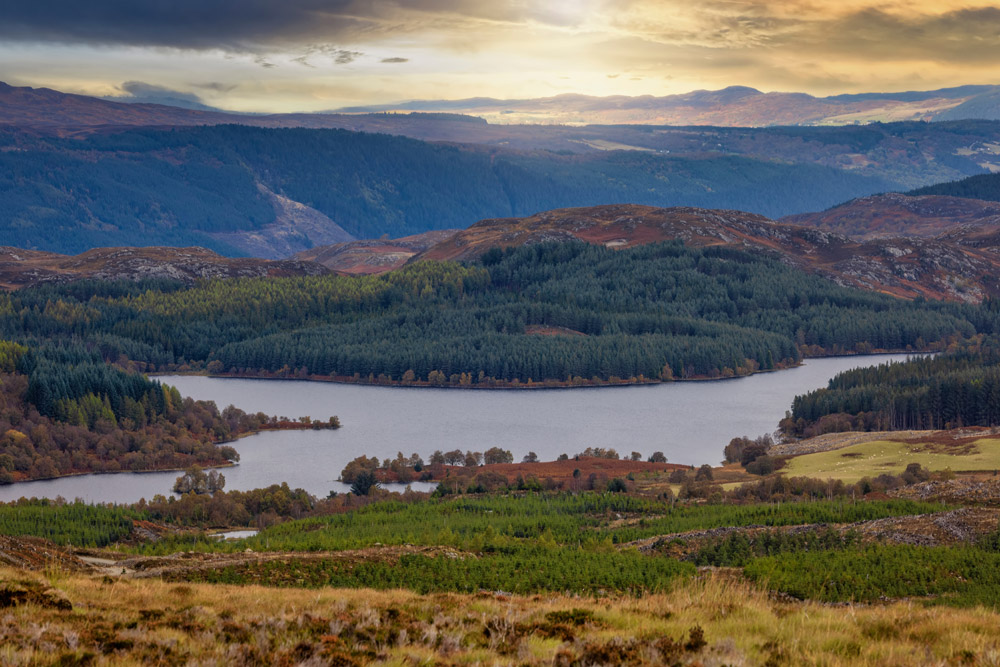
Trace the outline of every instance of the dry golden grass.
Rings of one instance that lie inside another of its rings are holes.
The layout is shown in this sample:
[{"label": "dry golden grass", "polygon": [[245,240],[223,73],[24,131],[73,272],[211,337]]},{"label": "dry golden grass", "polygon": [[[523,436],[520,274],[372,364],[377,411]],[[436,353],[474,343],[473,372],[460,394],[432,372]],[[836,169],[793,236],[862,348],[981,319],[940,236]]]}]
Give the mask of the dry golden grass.
[{"label": "dry golden grass", "polygon": [[[661,664],[665,659],[708,665],[801,664],[848,665],[1000,664],[1000,613],[981,609],[928,608],[908,602],[879,606],[832,606],[776,600],[729,572],[713,572],[678,585],[671,593],[634,598],[593,599],[551,595],[524,597],[446,594],[421,596],[407,591],[271,589],[253,586],[171,584],[153,580],[90,578],[75,573],[46,579],[18,570],[0,570],[0,581],[33,581],[56,587],[75,605],[71,611],[33,601],[0,610],[0,665],[79,664],[162,665],[187,664],[378,664],[401,665],[438,664]],[[705,645],[690,641],[695,627],[703,629]]]}]

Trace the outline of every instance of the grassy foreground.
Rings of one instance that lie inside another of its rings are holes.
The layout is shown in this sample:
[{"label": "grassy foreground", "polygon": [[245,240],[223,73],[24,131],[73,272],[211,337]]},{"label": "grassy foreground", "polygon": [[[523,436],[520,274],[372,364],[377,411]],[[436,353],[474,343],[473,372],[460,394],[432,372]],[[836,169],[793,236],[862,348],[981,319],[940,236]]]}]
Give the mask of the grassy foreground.
[{"label": "grassy foreground", "polygon": [[[878,606],[835,607],[774,599],[752,585],[721,572],[681,581],[668,592],[640,597],[580,598],[560,595],[512,596],[446,594],[420,595],[406,591],[326,588],[315,590],[168,583],[157,580],[95,578],[51,572],[44,578],[13,570],[0,570],[0,590],[35,591],[19,604],[0,594],[5,609],[0,624],[0,663],[5,665],[68,664],[277,664],[498,664],[502,665],[639,664],[809,664],[842,665],[994,664],[1000,657],[1000,614],[982,609],[930,609],[904,602]],[[42,589],[50,584],[56,592],[46,595]]]}]

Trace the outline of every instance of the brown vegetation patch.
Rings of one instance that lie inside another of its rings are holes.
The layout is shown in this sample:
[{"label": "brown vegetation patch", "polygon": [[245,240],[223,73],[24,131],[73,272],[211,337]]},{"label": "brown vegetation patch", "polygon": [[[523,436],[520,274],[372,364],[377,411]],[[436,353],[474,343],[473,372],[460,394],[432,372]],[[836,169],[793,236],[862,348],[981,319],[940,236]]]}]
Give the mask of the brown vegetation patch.
[{"label": "brown vegetation patch", "polygon": [[962,508],[956,510],[930,514],[887,518],[851,524],[850,528],[859,532],[865,540],[885,543],[906,544],[924,546],[940,546],[964,543],[971,544],[996,531],[1000,514],[996,509],[984,508]]},{"label": "brown vegetation patch", "polygon": [[808,524],[776,527],[760,525],[732,526],[650,537],[619,545],[623,549],[635,548],[644,553],[652,553],[678,558],[687,558],[704,547],[734,535],[743,535],[751,539],[763,533],[778,532],[788,535],[818,533],[832,529],[843,535],[852,532],[857,534],[863,542],[933,546],[943,546],[959,544],[972,544],[997,530],[1000,511],[989,508],[961,508],[956,510],[920,515],[894,517],[846,524]]},{"label": "brown vegetation patch", "polygon": [[938,480],[928,481],[900,488],[892,491],[893,497],[935,501],[958,504],[981,505],[995,507],[1000,506],[1000,476],[978,474],[976,475],[963,475],[951,480]]},{"label": "brown vegetation patch", "polygon": [[558,335],[573,336],[586,336],[585,333],[564,327],[545,325],[529,325],[525,327],[525,334],[528,335],[554,336]]},{"label": "brown vegetation patch", "polygon": [[471,468],[456,466],[441,466],[442,472],[441,479],[456,476],[474,476],[484,472],[491,472],[503,476],[509,484],[515,483],[518,478],[527,479],[533,477],[539,480],[550,479],[557,483],[561,483],[576,479],[586,480],[591,475],[606,479],[632,475],[667,473],[677,469],[690,469],[687,465],[579,456],[560,461],[500,464],[489,464]]},{"label": "brown vegetation patch", "polygon": [[921,452],[959,456],[975,454],[979,452],[979,448],[975,442],[980,438],[970,438],[965,440],[937,441],[922,442],[921,446],[913,448],[912,452]]},{"label": "brown vegetation patch", "polygon": [[26,537],[16,537],[0,535],[0,564],[31,570],[42,570],[48,568],[57,568],[65,570],[85,570],[88,566],[72,554],[49,541],[40,538]]},{"label": "brown vegetation patch", "polygon": [[921,442],[939,432],[936,431],[879,431],[865,432],[849,431],[845,432],[829,433],[805,439],[776,444],[770,449],[769,454],[776,456],[790,456],[808,454],[845,448],[855,445],[878,440],[884,440],[917,439]]},{"label": "brown vegetation patch", "polygon": [[242,572],[252,572],[259,564],[279,562],[287,567],[287,572],[292,573],[297,565],[321,562],[354,563],[396,563],[402,555],[420,554],[429,557],[462,558],[477,558],[474,554],[459,551],[450,547],[400,545],[396,546],[375,546],[362,549],[315,553],[299,552],[290,553],[280,552],[203,553],[193,552],[181,552],[161,557],[131,557],[123,560],[116,564],[127,571],[133,571],[136,578],[159,578],[172,581],[197,580],[199,572],[229,568]]},{"label": "brown vegetation patch", "polygon": [[10,247],[0,247],[0,286],[10,289],[47,283],[60,283],[86,279],[110,280],[148,278],[176,279],[192,285],[198,279],[216,278],[313,276],[328,274],[330,270],[317,263],[298,260],[267,260],[252,258],[227,258],[204,248],[149,247],[145,248],[124,247],[96,248],[74,256],[46,252],[28,251]]},{"label": "brown vegetation patch", "polygon": [[6,581],[0,580],[0,609],[24,605],[34,605],[46,608],[64,610],[72,609],[72,604],[60,591],[47,587],[37,581],[25,580],[10,580]]}]

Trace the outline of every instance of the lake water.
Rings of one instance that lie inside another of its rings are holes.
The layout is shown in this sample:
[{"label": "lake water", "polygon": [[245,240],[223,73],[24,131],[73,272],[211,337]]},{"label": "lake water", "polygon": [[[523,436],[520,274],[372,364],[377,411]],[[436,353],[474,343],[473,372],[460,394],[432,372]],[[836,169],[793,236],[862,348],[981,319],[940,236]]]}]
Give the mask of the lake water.
[{"label": "lake water", "polygon": [[[532,450],[543,460],[554,460],[561,452],[572,456],[589,446],[613,448],[624,456],[638,450],[644,457],[662,450],[670,462],[698,465],[720,462],[724,446],[735,436],[773,432],[796,395],[824,386],[837,373],[852,368],[905,359],[907,355],[870,355],[864,356],[811,359],[798,368],[728,380],[596,388],[517,390],[472,390],[367,386],[301,381],[226,379],[195,376],[165,376],[158,379],[177,387],[183,395],[215,401],[221,408],[231,404],[249,412],[324,419],[336,414],[344,425],[340,430],[266,432],[234,443],[241,456],[240,465],[222,470],[229,489],[247,490],[285,481],[322,497],[331,490],[346,491],[347,487],[336,480],[346,463],[360,455],[394,458],[398,452],[418,453],[426,459],[435,449],[483,451],[495,445],[512,451],[517,461]],[[0,486],[0,502],[25,496],[79,498],[92,502],[132,502],[158,494],[169,494],[178,472],[89,475]],[[431,488],[428,484],[413,484],[415,491]]]}]

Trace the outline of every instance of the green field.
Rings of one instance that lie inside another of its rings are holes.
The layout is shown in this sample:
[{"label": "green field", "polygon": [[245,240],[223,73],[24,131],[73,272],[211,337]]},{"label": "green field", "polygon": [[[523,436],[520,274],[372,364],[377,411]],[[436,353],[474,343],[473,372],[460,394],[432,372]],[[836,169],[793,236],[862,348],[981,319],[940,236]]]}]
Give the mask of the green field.
[{"label": "green field", "polygon": [[953,446],[936,443],[919,443],[877,440],[834,450],[804,455],[791,458],[782,470],[787,476],[804,476],[825,479],[829,478],[852,482],[886,473],[895,475],[903,472],[909,463],[918,463],[931,471],[941,471],[949,468],[955,472],[968,471],[991,471],[1000,469],[1000,439],[984,438],[970,443],[957,444]]}]

